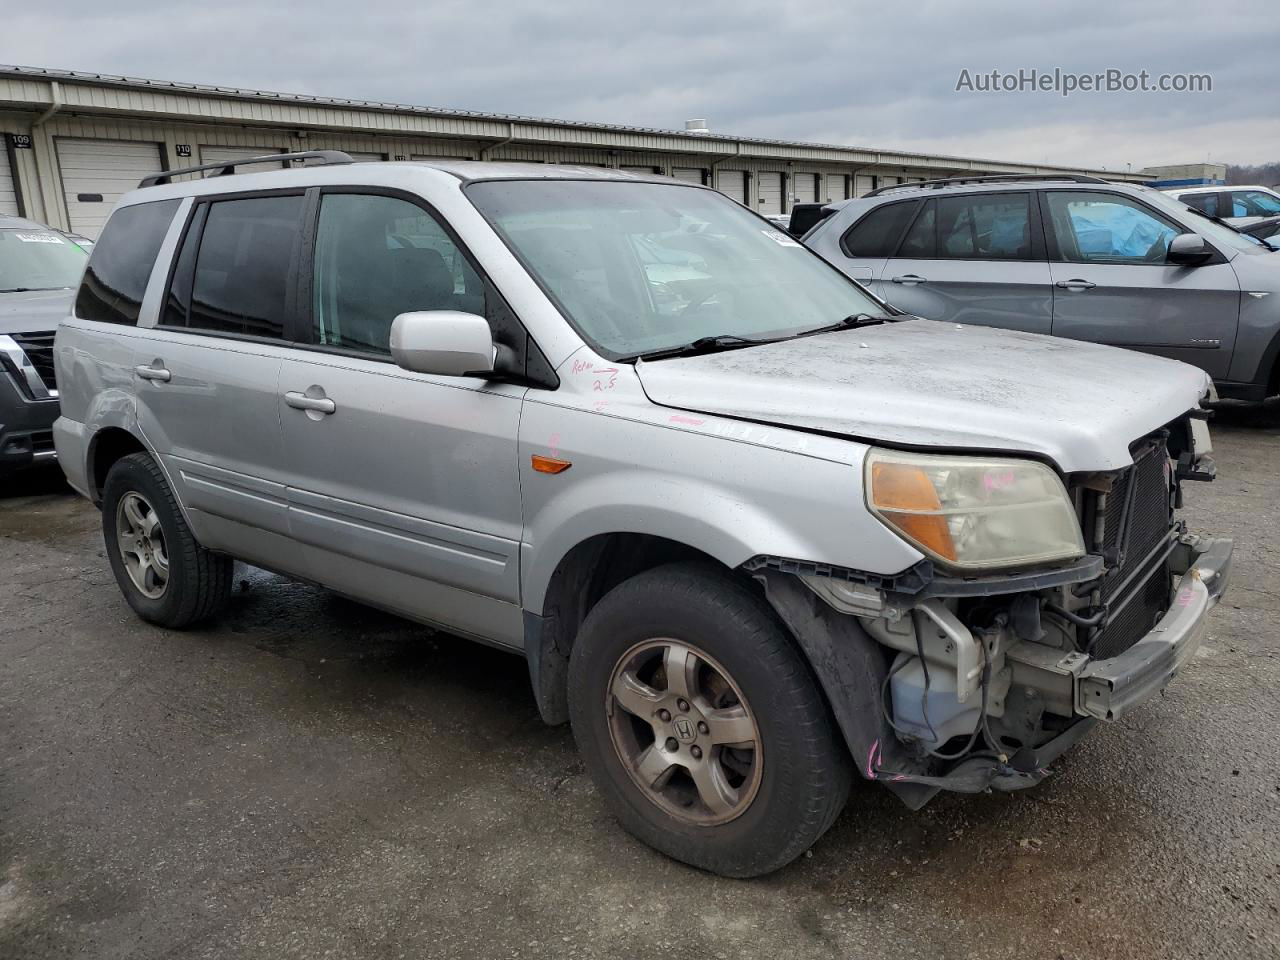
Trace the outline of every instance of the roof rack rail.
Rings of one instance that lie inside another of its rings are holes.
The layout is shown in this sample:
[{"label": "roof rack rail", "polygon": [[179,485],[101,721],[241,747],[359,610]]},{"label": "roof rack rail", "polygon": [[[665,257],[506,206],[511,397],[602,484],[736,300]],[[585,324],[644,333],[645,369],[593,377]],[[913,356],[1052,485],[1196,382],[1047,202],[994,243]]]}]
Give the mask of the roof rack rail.
[{"label": "roof rack rail", "polygon": [[1104,184],[1109,182],[1099,177],[1079,174],[1005,174],[967,177],[954,177],[883,186],[868,193],[863,197],[873,197],[897,190],[920,188],[936,189],[946,186],[989,183],[1035,181],[1065,181],[1089,184]]},{"label": "roof rack rail", "polygon": [[355,162],[351,156],[344,152],[335,150],[319,150],[280,154],[272,154],[236,161],[208,164],[167,171],[145,177],[139,184],[140,188],[170,183],[174,177],[206,171],[217,171],[209,176],[220,176],[234,174],[237,167],[263,163],[280,163],[284,161],[302,161],[313,159],[321,162],[315,165],[348,164]]}]

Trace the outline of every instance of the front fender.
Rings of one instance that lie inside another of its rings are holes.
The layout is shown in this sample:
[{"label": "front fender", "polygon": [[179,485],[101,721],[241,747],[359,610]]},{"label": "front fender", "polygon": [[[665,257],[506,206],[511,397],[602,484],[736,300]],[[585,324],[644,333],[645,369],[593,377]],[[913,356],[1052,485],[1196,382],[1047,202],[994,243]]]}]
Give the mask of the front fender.
[{"label": "front fender", "polygon": [[[861,448],[849,442],[844,461],[709,434],[705,429],[686,429],[540,404],[528,404],[521,426],[522,493],[526,518],[521,550],[522,604],[526,610],[542,614],[549,583],[561,560],[578,544],[603,534],[638,533],[664,538],[695,549],[734,569],[758,554],[792,558],[893,575],[915,564],[922,556],[871,516],[862,501]],[[559,474],[538,473],[529,467],[531,455],[547,455],[572,462],[572,467]]]}]

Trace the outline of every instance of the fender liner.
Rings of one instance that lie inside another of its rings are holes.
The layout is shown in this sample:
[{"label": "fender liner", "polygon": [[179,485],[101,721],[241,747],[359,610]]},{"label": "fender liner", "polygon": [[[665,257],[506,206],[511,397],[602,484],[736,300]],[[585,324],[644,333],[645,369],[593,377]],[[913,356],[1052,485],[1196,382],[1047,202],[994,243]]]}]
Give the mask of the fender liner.
[{"label": "fender liner", "polygon": [[880,692],[890,664],[886,651],[868,635],[856,618],[836,612],[792,575],[766,569],[752,574],[763,586],[767,600],[792,633],[817,676],[860,774],[866,779],[881,781],[911,809],[920,809],[941,787],[933,784],[893,778],[902,775],[926,776],[929,769],[906,753],[885,718]]},{"label": "fender liner", "polygon": [[561,633],[556,615],[545,617],[526,610],[523,612],[525,641],[524,648],[533,692],[540,716],[545,723],[552,726],[567,723],[569,718],[567,693],[569,658],[567,652],[561,650],[557,640]]}]

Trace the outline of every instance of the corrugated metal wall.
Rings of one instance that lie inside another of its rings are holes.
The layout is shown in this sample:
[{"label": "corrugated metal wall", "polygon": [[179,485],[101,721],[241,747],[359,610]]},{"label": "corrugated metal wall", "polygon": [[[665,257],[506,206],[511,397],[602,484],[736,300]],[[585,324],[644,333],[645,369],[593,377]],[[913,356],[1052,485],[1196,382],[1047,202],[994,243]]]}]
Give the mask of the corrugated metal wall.
[{"label": "corrugated metal wall", "polygon": [[[673,135],[519,123],[520,137],[545,141],[502,143],[515,124],[483,118],[445,118],[416,114],[396,120],[397,115],[363,110],[270,103],[217,102],[205,97],[158,91],[124,97],[125,91],[107,91],[93,101],[95,108],[133,104],[136,112],[167,110],[192,113],[188,121],[75,115],[72,108],[94,88],[64,84],[65,108],[37,130],[32,130],[33,113],[0,112],[0,133],[30,133],[32,148],[12,151],[12,200],[0,174],[0,205],[18,206],[25,215],[65,228],[71,223],[66,182],[55,144],[60,138],[154,144],[166,170],[195,165],[212,156],[216,160],[272,152],[339,149],[361,159],[486,159],[641,168],[695,183],[716,183],[753,210],[771,209],[773,180],[785,173],[785,193],[795,193],[795,199],[843,199],[848,177],[853,175],[855,196],[894,179],[947,175],[948,170],[920,169],[919,158],[884,154],[878,166],[852,159],[844,164],[821,158],[832,149],[779,144],[779,156],[749,156],[745,150],[769,151],[767,144],[702,141]],[[301,120],[313,122],[321,115],[336,125],[350,124],[349,130],[300,130]],[[0,95],[23,85],[0,77]],[[221,119],[232,116],[253,117],[258,125]],[[30,100],[49,85],[32,82]],[[389,132],[389,127],[403,127],[404,134]],[[669,142],[671,151],[652,148]],[[916,166],[893,166],[898,161]]]}]

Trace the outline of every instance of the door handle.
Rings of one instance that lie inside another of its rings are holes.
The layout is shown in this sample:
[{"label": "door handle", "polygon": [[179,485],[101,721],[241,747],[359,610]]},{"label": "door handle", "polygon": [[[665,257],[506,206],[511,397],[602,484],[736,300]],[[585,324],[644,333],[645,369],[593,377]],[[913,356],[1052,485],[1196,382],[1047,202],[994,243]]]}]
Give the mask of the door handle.
[{"label": "door handle", "polygon": [[1059,281],[1054,285],[1060,288],[1076,292],[1086,291],[1096,287],[1096,283],[1081,279],[1071,279],[1073,280]]},{"label": "door handle", "polygon": [[890,279],[892,283],[911,286],[927,282],[927,279],[917,275],[911,274],[901,276],[897,276]]},{"label": "door handle", "polygon": [[171,372],[163,367],[154,365],[139,365],[135,367],[135,374],[142,379],[152,381],[169,382],[171,379]]},{"label": "door handle", "polygon": [[306,411],[312,411],[327,415],[336,412],[336,405],[334,401],[326,397],[310,397],[301,392],[291,391],[285,393],[285,401],[287,405],[293,408]]}]

